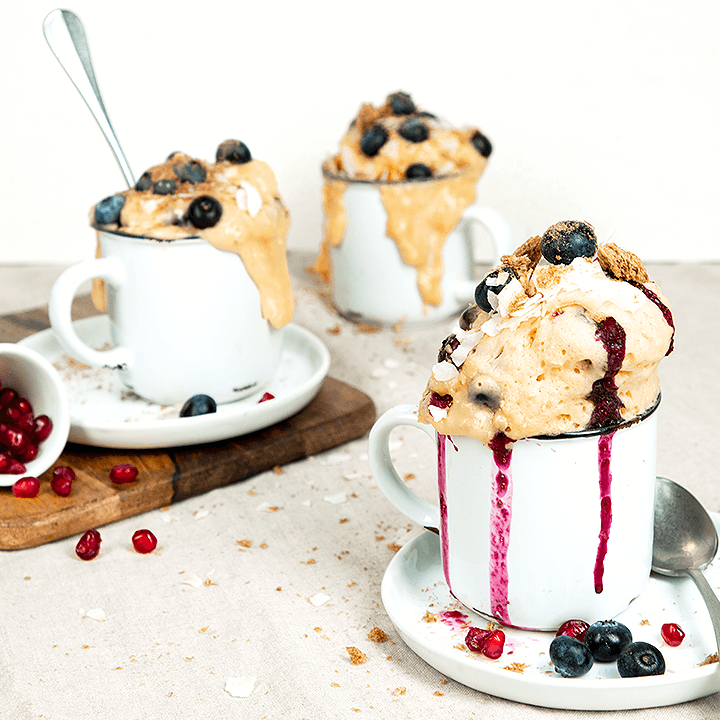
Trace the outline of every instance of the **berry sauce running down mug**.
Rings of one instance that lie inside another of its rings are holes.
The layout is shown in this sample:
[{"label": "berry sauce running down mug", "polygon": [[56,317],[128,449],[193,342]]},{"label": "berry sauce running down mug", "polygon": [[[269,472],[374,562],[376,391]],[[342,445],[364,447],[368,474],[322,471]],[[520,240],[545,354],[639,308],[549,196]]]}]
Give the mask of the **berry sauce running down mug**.
[{"label": "berry sauce running down mug", "polygon": [[[74,358],[90,366],[117,369],[124,384],[143,398],[165,405],[181,404],[196,394],[208,394],[218,403],[232,402],[262,390],[273,377],[279,362],[282,346],[282,328],[276,330],[261,316],[260,293],[237,254],[216,249],[205,240],[194,238],[166,241],[102,231],[99,235],[101,257],[73,265],[59,277],[52,289],[49,307],[51,325],[58,342]],[[73,327],[71,315],[72,301],[80,285],[94,277],[104,280],[113,349],[96,350],[82,342]]]},{"label": "berry sauce running down mug", "polygon": [[[464,605],[507,626],[536,630],[555,630],[568,619],[605,620],[624,610],[643,590],[651,573],[657,424],[655,406],[639,419],[604,430],[523,439],[512,442],[498,435],[489,447],[472,437],[443,435],[417,420],[417,406],[405,405],[389,409],[375,424],[369,437],[369,459],[374,478],[389,501],[412,521],[439,534],[444,576],[451,594]],[[399,476],[390,457],[389,444],[392,429],[402,426],[418,427],[436,443],[439,504],[434,506],[413,493]]]},{"label": "berry sauce running down mug", "polygon": [[[440,227],[450,214],[432,199],[441,196],[452,207],[453,177],[413,181],[388,182],[352,180],[325,173],[326,195],[335,199],[325,203],[326,239],[328,226],[340,228],[338,236],[326,245],[333,302],[339,313],[351,320],[391,326],[399,322],[423,323],[441,320],[458,313],[471,301],[476,287],[473,230],[477,225],[486,231],[492,246],[491,265],[496,265],[502,255],[511,253],[514,248],[511,230],[502,216],[494,209],[475,204],[465,208],[459,220],[442,241]],[[428,256],[428,273],[435,276],[428,284],[437,282],[440,296],[431,303],[425,300],[420,289],[419,269],[409,261],[417,250],[414,242],[398,243],[390,235],[404,235],[410,223],[416,223],[415,231],[432,246]],[[436,262],[434,244],[441,241],[441,262]],[[333,188],[342,193],[336,199]],[[393,209],[389,216],[387,202]],[[429,215],[426,208],[435,208]]]}]

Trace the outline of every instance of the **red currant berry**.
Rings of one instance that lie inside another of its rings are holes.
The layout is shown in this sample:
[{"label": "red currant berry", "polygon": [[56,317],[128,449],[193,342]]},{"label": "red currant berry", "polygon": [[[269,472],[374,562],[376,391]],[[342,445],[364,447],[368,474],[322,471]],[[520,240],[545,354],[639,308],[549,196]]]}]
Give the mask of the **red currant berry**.
[{"label": "red currant berry", "polygon": [[141,554],[147,554],[152,552],[157,546],[157,539],[151,531],[146,529],[140,529],[135,532],[132,537],[132,541],[135,551]]},{"label": "red currant berry", "polygon": [[101,539],[100,533],[96,530],[92,529],[84,533],[76,545],[75,552],[80,559],[88,561],[97,557],[100,551]]}]

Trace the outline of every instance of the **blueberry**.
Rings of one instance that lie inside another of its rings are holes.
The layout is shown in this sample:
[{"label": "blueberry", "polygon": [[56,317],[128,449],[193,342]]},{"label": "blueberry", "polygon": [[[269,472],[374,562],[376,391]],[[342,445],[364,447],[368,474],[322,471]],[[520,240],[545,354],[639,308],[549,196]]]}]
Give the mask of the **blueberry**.
[{"label": "blueberry", "polygon": [[187,215],[188,219],[194,227],[201,229],[214,226],[219,221],[222,214],[222,206],[218,200],[210,196],[199,196],[192,201],[188,208]]},{"label": "blueberry", "polygon": [[388,96],[388,100],[392,112],[396,115],[408,115],[413,113],[416,111],[416,107],[410,95],[404,92],[397,92]]},{"label": "blueberry", "polygon": [[374,157],[379,151],[388,139],[388,135],[386,130],[381,124],[375,124],[364,132],[360,140],[360,149],[367,157]]},{"label": "blueberry", "polygon": [[471,136],[470,141],[481,156],[486,158],[489,157],[492,151],[492,146],[490,140],[477,129],[474,134]]},{"label": "blueberry", "polygon": [[469,305],[460,316],[458,325],[461,329],[466,331],[470,329],[479,315],[479,309],[477,305]]},{"label": "blueberry", "polygon": [[665,663],[663,655],[657,647],[645,642],[635,642],[628,645],[617,660],[617,669],[622,678],[635,677],[641,677],[665,674]]},{"label": "blueberry", "polygon": [[426,165],[422,163],[416,163],[409,165],[406,171],[406,177],[408,180],[421,179],[425,179],[432,176],[432,170]]},{"label": "blueberry", "polygon": [[180,182],[187,182],[192,184],[204,182],[207,176],[205,169],[198,161],[194,160],[181,165],[175,165],[173,168],[175,174]]},{"label": "blueberry", "polygon": [[584,675],[591,669],[594,663],[592,654],[587,646],[575,638],[563,635],[553,639],[550,645],[549,654],[555,670],[563,677],[574,678]]},{"label": "blueberry", "polygon": [[632,642],[632,634],[628,627],[615,620],[596,621],[588,627],[585,634],[585,643],[592,653],[595,660],[601,662],[612,662],[616,661],[625,648]]},{"label": "blueberry", "polygon": [[95,220],[98,224],[104,225],[118,223],[120,218],[120,214],[125,202],[125,196],[117,194],[106,198],[97,203],[94,214]]},{"label": "blueberry", "polygon": [[428,138],[429,132],[428,126],[423,122],[417,118],[410,118],[402,123],[397,130],[400,136],[413,143],[419,143],[424,141]]},{"label": "blueberry", "polygon": [[216,161],[227,161],[236,164],[244,164],[252,160],[251,154],[247,146],[241,141],[229,139],[223,142],[218,146],[216,154]]},{"label": "blueberry", "polygon": [[166,179],[161,179],[154,182],[152,188],[152,193],[159,195],[166,195],[174,193],[177,189],[177,184],[174,180]]},{"label": "blueberry", "polygon": [[180,411],[180,417],[187,417],[215,413],[217,409],[217,405],[213,398],[205,394],[197,394],[186,401]]},{"label": "blueberry", "polygon": [[179,151],[175,151],[173,152],[172,152],[167,156],[166,161],[172,160],[175,156],[180,155],[181,155],[185,154]]},{"label": "blueberry", "polygon": [[438,363],[446,361],[452,362],[452,354],[457,347],[459,347],[460,343],[455,334],[451,334],[442,343],[438,353],[437,361]]},{"label": "blueberry", "polygon": [[495,295],[499,294],[516,276],[515,272],[509,268],[499,268],[488,273],[475,288],[475,302],[480,309],[488,313],[492,312],[494,309],[490,302],[488,295],[491,293]]},{"label": "blueberry", "polygon": [[152,186],[152,177],[150,171],[146,171],[138,180],[135,186],[135,190],[141,192],[149,190]]},{"label": "blueberry", "polygon": [[581,257],[591,258],[597,250],[597,238],[592,226],[582,221],[563,221],[551,226],[543,235],[541,241],[541,251],[543,256],[549,263],[557,265],[568,265],[575,259]]}]

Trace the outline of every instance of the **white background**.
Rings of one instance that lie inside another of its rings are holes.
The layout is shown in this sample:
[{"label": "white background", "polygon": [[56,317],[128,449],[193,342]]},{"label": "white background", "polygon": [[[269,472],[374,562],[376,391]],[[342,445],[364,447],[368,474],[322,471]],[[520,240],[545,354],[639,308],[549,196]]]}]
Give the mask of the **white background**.
[{"label": "white background", "polygon": [[[458,125],[478,125],[496,148],[479,186],[481,202],[494,206],[508,218],[518,243],[562,219],[584,219],[594,224],[602,241],[610,238],[648,260],[720,260],[720,235],[714,211],[720,189],[720,41],[720,4],[713,0],[532,0],[416,2],[322,0],[259,2],[109,0],[74,0],[69,6],[85,24],[95,69],[111,119],[136,176],[177,149],[210,160],[219,141],[232,137],[246,141],[254,156],[272,164],[293,219],[289,247],[315,251],[321,238],[320,163],[332,152],[362,101],[382,102],[387,93],[400,89],[410,92],[418,104]],[[124,180],[92,116],[44,41],[41,22],[58,0],[0,0],[0,263],[70,263],[93,255],[94,234],[87,224],[87,211],[96,200],[124,188]]]}]

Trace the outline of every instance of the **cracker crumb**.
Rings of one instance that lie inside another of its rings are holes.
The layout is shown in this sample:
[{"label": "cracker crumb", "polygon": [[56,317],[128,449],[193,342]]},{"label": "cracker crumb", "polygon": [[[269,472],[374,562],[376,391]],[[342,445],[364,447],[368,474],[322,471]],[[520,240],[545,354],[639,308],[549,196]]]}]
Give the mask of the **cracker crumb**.
[{"label": "cracker crumb", "polygon": [[283,472],[283,467],[279,465],[277,465],[273,467],[273,472],[278,475],[281,475]]},{"label": "cracker crumb", "polygon": [[368,634],[367,638],[374,642],[378,643],[382,643],[386,642],[389,638],[388,634],[378,627],[374,627]]},{"label": "cracker crumb", "polygon": [[336,335],[340,334],[341,330],[340,325],[336,325],[332,327],[327,329],[327,333],[332,335]]},{"label": "cracker crumb", "polygon": [[405,686],[396,688],[393,692],[392,690],[392,695],[397,696],[401,695],[405,695],[407,691]]},{"label": "cracker crumb", "polygon": [[435,691],[434,694],[436,696],[443,697],[444,695],[445,694],[439,691]]},{"label": "cracker crumb", "polygon": [[526,663],[514,662],[509,665],[504,667],[503,669],[516,673],[523,674],[525,669],[529,667]]},{"label": "cracker crumb", "polygon": [[394,552],[398,552],[401,548],[402,550],[402,546],[395,542],[394,542],[387,544],[387,548],[393,551]]},{"label": "cracker crumb", "polygon": [[242,539],[244,540],[239,540],[235,543],[243,548],[250,548],[252,545],[252,541],[247,539]]},{"label": "cracker crumb", "polygon": [[429,623],[433,623],[437,622],[437,614],[426,611],[425,615],[422,618],[424,622]]},{"label": "cracker crumb", "polygon": [[629,282],[645,283],[649,281],[649,276],[642,262],[638,256],[612,243],[607,243],[598,247],[597,258],[601,267],[606,274],[618,280]]},{"label": "cracker crumb", "polygon": [[719,657],[717,652],[706,656],[705,660],[698,665],[700,666],[708,665],[710,664],[719,662]]},{"label": "cracker crumb", "polygon": [[358,665],[363,664],[367,661],[367,656],[361,651],[355,647],[350,646],[345,648],[350,657],[350,660],[353,665]]},{"label": "cracker crumb", "polygon": [[381,329],[381,327],[376,325],[372,325],[365,323],[361,323],[356,326],[357,331],[361,333],[369,334],[379,332]]}]

